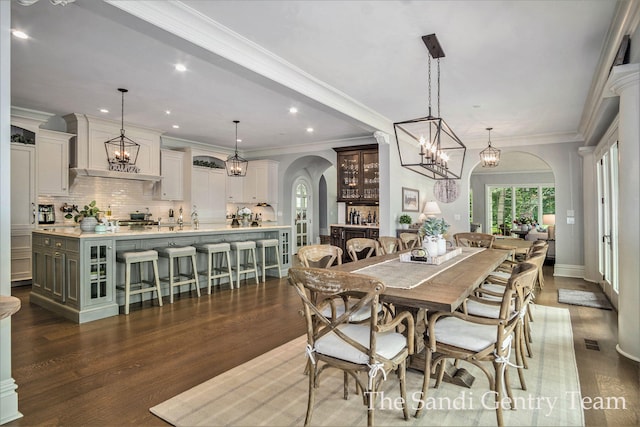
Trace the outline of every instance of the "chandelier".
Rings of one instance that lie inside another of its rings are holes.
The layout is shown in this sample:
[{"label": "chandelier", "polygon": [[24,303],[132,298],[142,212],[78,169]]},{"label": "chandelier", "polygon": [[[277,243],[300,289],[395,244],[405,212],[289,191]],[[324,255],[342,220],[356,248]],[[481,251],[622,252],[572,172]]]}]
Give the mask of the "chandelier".
[{"label": "chandelier", "polygon": [[228,157],[225,163],[227,175],[231,177],[244,177],[246,174],[248,165],[248,161],[238,155],[237,143],[238,143],[237,131],[239,120],[234,120],[235,126],[235,154]]},{"label": "chandelier", "polygon": [[[435,34],[431,34],[421,37],[429,52],[428,61],[428,116],[394,123],[394,129],[401,165],[406,168],[433,179],[460,179],[464,163],[466,147],[447,124],[440,116],[440,58],[445,56]],[[431,63],[432,58],[437,60],[437,116],[433,116],[431,101]]]},{"label": "chandelier", "polygon": [[498,166],[500,159],[500,150],[493,148],[491,144],[490,133],[493,128],[490,127],[486,129],[489,133],[488,147],[480,152],[480,158],[482,162],[482,167],[494,167]]},{"label": "chandelier", "polygon": [[139,173],[139,168],[135,166],[137,159],[140,146],[136,142],[125,136],[124,123],[124,94],[129,90],[121,88],[117,88],[121,93],[122,98],[121,105],[121,124],[120,135],[107,141],[104,143],[110,170],[115,171]]}]

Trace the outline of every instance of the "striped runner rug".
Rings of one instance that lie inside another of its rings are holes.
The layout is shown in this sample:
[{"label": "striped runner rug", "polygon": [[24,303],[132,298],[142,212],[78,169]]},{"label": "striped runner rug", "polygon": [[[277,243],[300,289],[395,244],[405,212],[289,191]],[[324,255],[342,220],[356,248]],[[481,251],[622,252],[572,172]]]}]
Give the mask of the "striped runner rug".
[{"label": "striped runner rug", "polygon": [[[305,358],[305,337],[300,337],[151,408],[152,413],[171,424],[179,426],[303,426],[307,403],[308,380],[304,374]],[[511,383],[518,410],[504,410],[506,426],[584,426],[584,415],[580,405],[581,396],[575,357],[569,310],[535,305],[532,327],[534,357],[527,360],[529,367],[525,372],[528,390],[522,391],[515,369],[511,371]],[[384,383],[382,390],[384,399],[378,399],[375,416],[376,426],[496,426],[493,396],[488,393],[488,383],[484,374],[473,365],[460,364],[477,378],[472,387],[466,388],[447,383],[434,390],[432,379],[426,400],[427,408],[419,420],[412,416],[407,422],[403,419],[401,410],[394,407],[400,393],[397,378],[393,373]],[[366,409],[360,396],[352,393],[346,402],[342,397],[342,374],[335,369],[324,372],[317,393],[312,425],[323,426],[365,426],[367,422]],[[407,374],[407,397],[411,408],[419,402],[422,379],[422,373],[410,370]]]}]

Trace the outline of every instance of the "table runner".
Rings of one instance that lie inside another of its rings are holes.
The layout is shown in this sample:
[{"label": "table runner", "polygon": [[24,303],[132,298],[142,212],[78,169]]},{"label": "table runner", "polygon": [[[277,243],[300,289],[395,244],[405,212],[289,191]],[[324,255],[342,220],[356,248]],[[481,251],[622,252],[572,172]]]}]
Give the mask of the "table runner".
[{"label": "table runner", "polygon": [[385,261],[353,271],[353,273],[357,273],[369,275],[382,280],[388,288],[411,289],[420,285],[440,273],[468,258],[486,249],[480,248],[463,247],[461,254],[439,265],[426,264],[411,262],[401,262],[399,258]]}]

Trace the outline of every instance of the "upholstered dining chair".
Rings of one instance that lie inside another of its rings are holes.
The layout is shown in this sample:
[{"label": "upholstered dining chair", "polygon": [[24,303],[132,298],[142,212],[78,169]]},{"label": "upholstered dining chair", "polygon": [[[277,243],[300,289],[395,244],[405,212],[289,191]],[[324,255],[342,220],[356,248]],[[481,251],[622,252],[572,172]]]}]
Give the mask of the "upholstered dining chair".
[{"label": "upholstered dining chair", "polygon": [[307,246],[304,246],[298,249],[297,257],[305,267],[310,267],[329,268],[335,263],[341,266],[343,253],[342,249],[338,247],[330,245],[311,245]]},{"label": "upholstered dining chair", "polygon": [[490,234],[470,232],[463,232],[454,234],[454,238],[457,246],[468,247],[473,247],[492,248],[495,240],[495,236]]},{"label": "upholstered dining chair", "polygon": [[379,247],[382,254],[389,254],[397,252],[402,249],[402,241],[398,238],[390,236],[382,236],[378,238]]},{"label": "upholstered dining chair", "polygon": [[[317,391],[321,374],[329,367],[340,369],[355,380],[358,388],[363,391],[362,396],[367,409],[368,426],[372,426],[374,422],[376,391],[389,372],[395,371],[398,377],[405,421],[409,416],[406,395],[405,375],[407,358],[413,353],[414,345],[413,341],[414,325],[412,315],[408,312],[399,313],[388,323],[379,323],[377,309],[370,309],[369,322],[356,324],[349,323],[350,316],[363,307],[378,307],[380,294],[385,290],[385,285],[374,277],[325,269],[294,267],[289,270],[289,281],[301,298],[307,327],[307,365],[309,381],[308,398],[305,426],[310,425]],[[358,302],[337,318],[327,316],[323,314],[325,307],[335,299],[343,299],[345,294],[350,295],[354,293],[361,295]],[[406,329],[407,336],[396,331],[401,322]],[[348,399],[348,388],[345,380],[344,399]],[[365,376],[357,375],[364,372]]]},{"label": "upholstered dining chair", "polygon": [[356,261],[359,259],[363,259],[368,258],[372,256],[378,255],[379,249],[378,242],[375,240],[367,238],[353,238],[346,241],[346,249],[348,254],[352,261]]},{"label": "upholstered dining chair", "polygon": [[[537,273],[535,265],[528,263],[522,263],[515,267],[499,303],[497,316],[493,318],[474,316],[460,312],[436,312],[429,317],[427,334],[425,370],[421,400],[426,403],[430,374],[434,367],[439,365],[435,388],[439,387],[443,378],[446,359],[452,359],[470,363],[481,369],[487,377],[490,389],[495,395],[497,424],[503,426],[502,405],[508,401],[513,408],[513,401],[508,374],[508,367],[513,340],[524,313],[524,307],[526,303],[525,288],[531,287]],[[424,403],[417,408],[416,417],[420,416],[424,407]],[[493,372],[483,363],[492,362]],[[506,391],[507,399],[503,396]]]},{"label": "upholstered dining chair", "polygon": [[402,233],[398,236],[402,242],[404,249],[409,249],[422,246],[421,245],[420,236],[416,233]]}]

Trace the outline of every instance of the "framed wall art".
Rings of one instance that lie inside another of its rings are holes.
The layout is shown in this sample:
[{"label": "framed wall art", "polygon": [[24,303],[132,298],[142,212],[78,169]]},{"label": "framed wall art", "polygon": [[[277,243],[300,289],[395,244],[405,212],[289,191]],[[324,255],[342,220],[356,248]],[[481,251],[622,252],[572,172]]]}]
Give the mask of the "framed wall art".
[{"label": "framed wall art", "polygon": [[402,210],[405,212],[419,212],[419,190],[402,187]]}]

